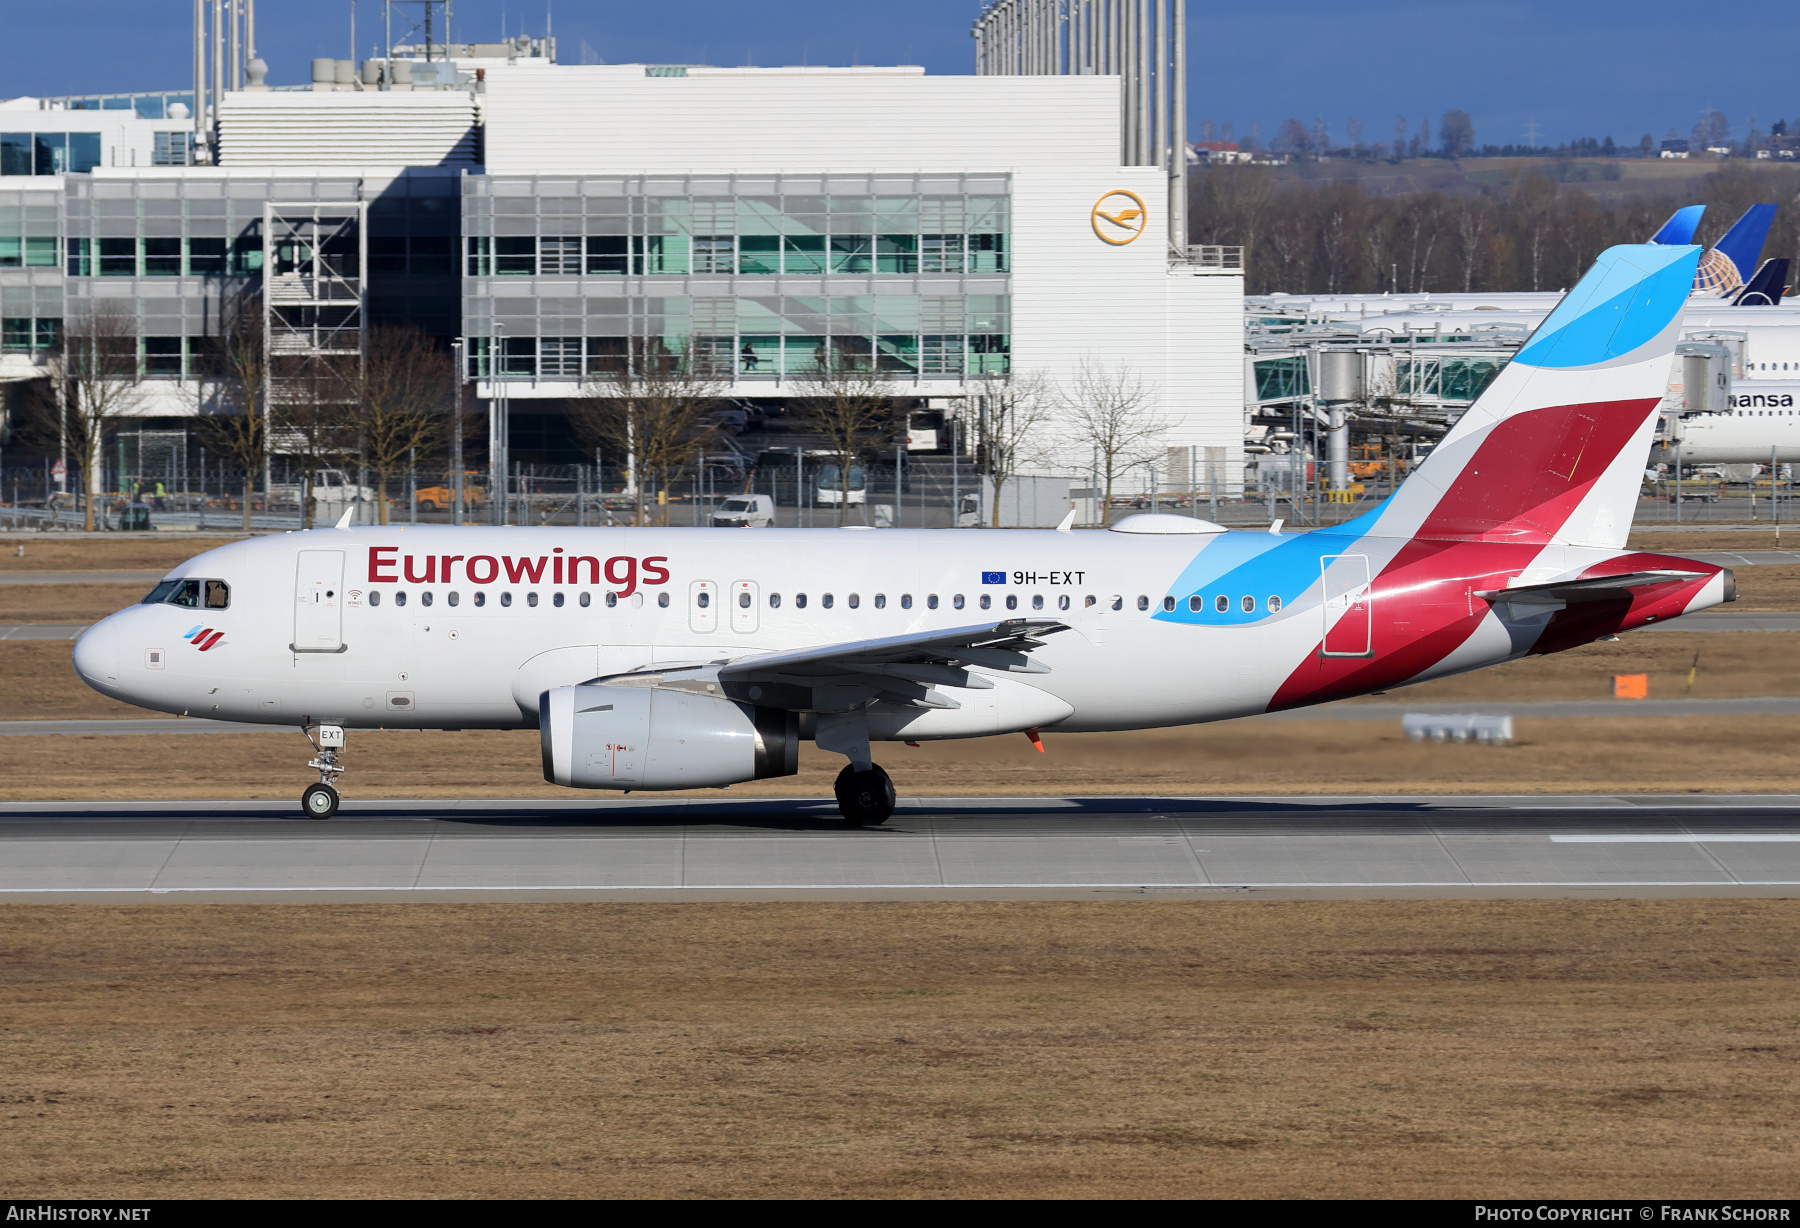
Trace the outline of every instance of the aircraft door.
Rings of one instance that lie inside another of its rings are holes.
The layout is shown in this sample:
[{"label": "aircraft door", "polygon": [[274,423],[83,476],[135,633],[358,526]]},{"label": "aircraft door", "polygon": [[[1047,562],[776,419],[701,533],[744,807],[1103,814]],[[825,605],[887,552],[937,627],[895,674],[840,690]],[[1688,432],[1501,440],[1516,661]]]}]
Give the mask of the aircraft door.
[{"label": "aircraft door", "polygon": [[1329,555],[1321,557],[1324,625],[1321,655],[1327,657],[1364,657],[1372,655],[1372,589],[1368,557],[1364,555]]},{"label": "aircraft door", "polygon": [[332,550],[303,550],[298,554],[292,651],[299,653],[337,653],[346,650],[342,638],[343,579],[345,552]]},{"label": "aircraft door", "polygon": [[752,633],[758,629],[758,619],[759,587],[755,582],[740,580],[732,583],[730,597],[731,628],[738,633]]},{"label": "aircraft door", "polygon": [[696,580],[690,584],[690,607],[689,611],[690,629],[695,632],[708,633],[715,631],[718,625],[719,591],[715,582],[708,580]]}]

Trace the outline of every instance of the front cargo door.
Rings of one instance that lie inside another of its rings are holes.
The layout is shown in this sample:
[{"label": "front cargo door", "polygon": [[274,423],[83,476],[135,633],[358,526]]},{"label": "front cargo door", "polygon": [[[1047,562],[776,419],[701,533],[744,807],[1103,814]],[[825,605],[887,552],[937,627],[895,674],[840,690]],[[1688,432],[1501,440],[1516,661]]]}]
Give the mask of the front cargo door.
[{"label": "front cargo door", "polygon": [[303,550],[298,553],[292,650],[297,653],[335,653],[344,651],[342,627],[344,552],[331,550]]}]

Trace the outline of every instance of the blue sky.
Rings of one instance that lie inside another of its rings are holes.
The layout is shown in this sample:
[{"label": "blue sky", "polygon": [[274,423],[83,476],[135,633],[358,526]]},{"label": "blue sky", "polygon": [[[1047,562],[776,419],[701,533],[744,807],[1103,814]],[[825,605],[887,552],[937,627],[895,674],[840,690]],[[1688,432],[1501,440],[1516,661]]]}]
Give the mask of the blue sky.
[{"label": "blue sky", "polygon": [[[1718,107],[1740,135],[1754,113],[1765,129],[1774,118],[1800,116],[1800,94],[1788,52],[1800,34],[1800,4],[1742,0],[1725,10],[1659,0],[1546,3],[1539,0],[1450,0],[1353,4],[1287,0],[1279,6],[1195,3],[1190,5],[1190,116],[1232,122],[1240,134],[1257,119],[1266,138],[1290,115],[1310,124],[1321,116],[1340,140],[1350,116],[1363,119],[1366,141],[1391,136],[1396,117],[1436,122],[1446,109],[1463,108],[1473,116],[1478,142],[1520,142],[1532,122],[1546,141],[1611,134],[1623,144],[1674,127],[1685,135],[1702,109]],[[914,0],[909,4],[805,0],[754,4],[672,0],[646,6],[569,1],[550,11],[562,61],[756,63],[920,63],[933,73],[969,72],[975,0]],[[24,4],[8,4],[8,36],[0,50],[0,96],[177,88],[190,79],[190,0],[66,0],[53,4]],[[349,56],[350,0],[260,0],[259,37],[275,83],[303,82],[312,56]],[[543,0],[456,0],[457,38],[493,39],[502,31],[541,33],[547,21]],[[378,36],[380,0],[358,4],[359,58]]]}]

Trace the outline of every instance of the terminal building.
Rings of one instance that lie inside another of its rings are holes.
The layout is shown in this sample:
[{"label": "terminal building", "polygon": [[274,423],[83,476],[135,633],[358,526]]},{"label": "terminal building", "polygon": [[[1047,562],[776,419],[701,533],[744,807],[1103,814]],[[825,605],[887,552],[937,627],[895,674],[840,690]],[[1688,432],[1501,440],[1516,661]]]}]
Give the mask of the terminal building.
[{"label": "terminal building", "polygon": [[[1241,482],[1244,392],[1242,267],[1236,249],[1190,249],[1165,150],[1180,147],[1180,130],[1132,107],[1139,92],[1108,51],[1047,65],[1006,62],[999,34],[987,34],[978,74],[935,77],[913,67],[558,66],[550,40],[407,49],[364,64],[316,60],[310,84],[271,87],[247,45],[218,90],[0,103],[0,292],[5,314],[0,380],[32,380],[65,315],[108,301],[136,318],[145,377],[157,384],[138,412],[159,420],[205,412],[199,383],[210,344],[242,295],[271,292],[297,227],[326,226],[340,278],[355,296],[356,324],[407,323],[460,348],[475,397],[506,395],[514,433],[554,452],[566,401],[635,341],[706,355],[733,398],[772,404],[803,394],[797,380],[825,345],[869,356],[898,399],[969,413],[992,381],[1040,372],[1068,393],[1086,364],[1140,381],[1161,427],[1157,459],[1124,483],[1185,480],[1165,449],[1201,449],[1214,471]],[[1092,459],[1073,431],[1057,427],[1042,470],[1084,479]]]}]

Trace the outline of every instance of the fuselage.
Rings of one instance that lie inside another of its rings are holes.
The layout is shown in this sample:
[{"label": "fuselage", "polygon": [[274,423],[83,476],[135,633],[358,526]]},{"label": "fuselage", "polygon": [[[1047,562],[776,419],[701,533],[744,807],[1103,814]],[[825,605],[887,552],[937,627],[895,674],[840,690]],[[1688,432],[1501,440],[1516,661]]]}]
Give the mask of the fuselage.
[{"label": "fuselage", "polygon": [[1681,442],[1679,453],[1672,441],[1659,449],[1654,459],[1671,464],[1679,457],[1682,464],[1755,464],[1800,462],[1800,382],[1761,380],[1741,382],[1733,386],[1727,409],[1717,413],[1697,414],[1681,419],[1677,427]]},{"label": "fuselage", "polygon": [[[149,709],[228,720],[396,728],[534,728],[544,690],[656,664],[701,663],[1029,616],[1067,624],[1033,655],[1049,672],[1015,680],[1055,698],[1058,730],[1122,730],[1219,720],[1380,690],[1578,644],[1725,601],[1726,577],[1712,565],[1625,551],[1487,540],[1438,541],[1367,536],[1353,525],[1307,533],[1217,532],[626,529],[397,527],[320,530],[247,540],[201,554],[168,575],[226,585],[193,585],[194,604],[138,604],[105,619],[77,641],[75,666],[101,692]],[[1476,594],[1571,573],[1635,572],[1684,568],[1690,577],[1632,590],[1630,597],[1575,605],[1511,606]],[[1002,731],[943,719],[906,737],[957,737]]]}]

